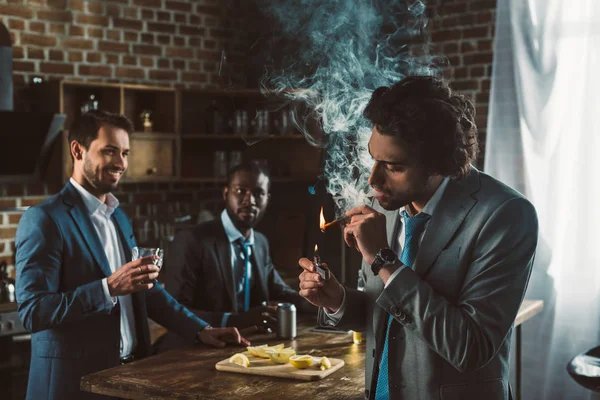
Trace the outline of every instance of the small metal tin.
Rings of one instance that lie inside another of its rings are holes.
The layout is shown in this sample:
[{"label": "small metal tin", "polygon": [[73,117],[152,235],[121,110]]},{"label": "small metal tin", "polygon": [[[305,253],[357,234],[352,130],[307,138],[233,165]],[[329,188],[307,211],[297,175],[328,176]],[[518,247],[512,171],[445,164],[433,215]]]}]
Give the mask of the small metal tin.
[{"label": "small metal tin", "polygon": [[296,336],[296,308],[294,304],[290,303],[279,303],[277,309],[278,328],[277,333],[277,337],[284,339],[294,339]]}]

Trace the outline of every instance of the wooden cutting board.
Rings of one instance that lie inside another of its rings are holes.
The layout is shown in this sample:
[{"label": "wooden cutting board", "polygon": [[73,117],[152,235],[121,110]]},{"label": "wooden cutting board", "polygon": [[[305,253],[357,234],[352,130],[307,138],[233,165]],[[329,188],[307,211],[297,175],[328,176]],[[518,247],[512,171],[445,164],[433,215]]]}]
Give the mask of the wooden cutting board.
[{"label": "wooden cutting board", "polygon": [[308,381],[312,381],[321,380],[344,366],[344,360],[333,358],[329,358],[333,367],[329,369],[321,371],[319,365],[320,357],[313,357],[313,365],[305,369],[296,369],[290,364],[277,364],[268,359],[251,356],[248,352],[244,352],[250,361],[250,365],[248,368],[235,364],[229,362],[229,358],[218,362],[215,366],[218,371],[225,371],[246,374],[267,376],[294,379]]}]

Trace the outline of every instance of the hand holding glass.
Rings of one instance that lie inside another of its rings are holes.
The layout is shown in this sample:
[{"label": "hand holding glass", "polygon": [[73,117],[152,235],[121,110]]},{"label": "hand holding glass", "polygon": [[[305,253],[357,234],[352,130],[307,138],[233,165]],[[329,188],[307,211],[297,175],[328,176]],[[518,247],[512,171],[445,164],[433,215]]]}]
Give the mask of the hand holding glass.
[{"label": "hand holding glass", "polygon": [[[163,264],[163,260],[164,250],[160,248],[148,248],[135,246],[132,250],[132,261],[134,261],[144,257],[155,256],[154,263],[160,270]],[[153,279],[154,283],[158,283],[157,279]]]}]

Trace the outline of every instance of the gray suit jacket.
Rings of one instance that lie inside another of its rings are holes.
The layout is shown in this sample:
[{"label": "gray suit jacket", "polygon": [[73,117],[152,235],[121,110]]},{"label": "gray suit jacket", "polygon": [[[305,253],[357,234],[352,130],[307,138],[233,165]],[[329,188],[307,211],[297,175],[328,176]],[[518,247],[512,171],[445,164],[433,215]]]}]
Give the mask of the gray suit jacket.
[{"label": "gray suit jacket", "polygon": [[[337,326],[367,333],[365,397],[374,398],[380,356],[385,338],[386,322],[390,315],[394,318],[389,337],[389,383],[391,399],[427,400],[431,399],[458,400],[470,399],[505,400],[509,398],[509,352],[514,322],[528,283],[537,242],[538,224],[535,209],[522,195],[489,176],[473,168],[464,180],[450,182],[424,234],[413,269],[405,267],[385,289],[380,278],[373,275],[368,264],[363,263],[361,272],[366,281],[366,292],[360,292],[346,287],[346,311]],[[388,243],[393,243],[393,233],[399,216],[398,211],[384,211],[376,205],[378,210],[387,216]],[[336,325],[321,309],[318,318],[323,325]]]}]

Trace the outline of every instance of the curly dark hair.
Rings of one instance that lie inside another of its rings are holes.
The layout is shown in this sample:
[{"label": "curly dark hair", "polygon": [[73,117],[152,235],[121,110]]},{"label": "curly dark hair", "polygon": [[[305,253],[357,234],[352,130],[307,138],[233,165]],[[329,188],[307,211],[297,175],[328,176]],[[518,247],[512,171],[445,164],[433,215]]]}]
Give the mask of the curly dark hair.
[{"label": "curly dark hair", "polygon": [[475,109],[473,103],[459,94],[453,93],[447,83],[440,79],[430,76],[409,76],[390,87],[381,87],[375,90],[363,114],[377,129],[381,134],[394,136],[408,144],[410,150],[427,175],[437,174],[458,180],[463,178],[468,174],[471,162],[476,159],[478,151],[478,132],[475,123]]},{"label": "curly dark hair", "polygon": [[76,141],[88,151],[91,142],[97,139],[100,127],[104,125],[111,125],[123,129],[130,135],[134,129],[132,122],[128,118],[123,115],[100,110],[91,110],[82,115],[74,121],[68,133],[68,142]]}]

